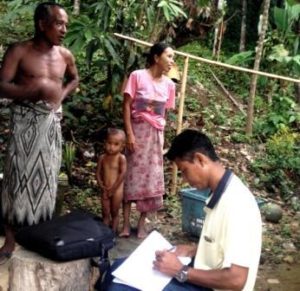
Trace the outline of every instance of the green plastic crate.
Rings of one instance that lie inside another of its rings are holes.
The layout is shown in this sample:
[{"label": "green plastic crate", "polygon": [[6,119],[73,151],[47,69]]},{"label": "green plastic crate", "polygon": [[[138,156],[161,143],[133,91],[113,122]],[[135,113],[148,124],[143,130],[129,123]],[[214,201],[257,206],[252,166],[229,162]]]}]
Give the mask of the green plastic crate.
[{"label": "green plastic crate", "polygon": [[[187,233],[191,235],[199,237],[200,236],[204,220],[205,214],[204,210],[205,202],[209,195],[210,191],[209,189],[203,190],[199,190],[195,188],[187,188],[179,190],[182,197],[182,231]],[[264,199],[257,197],[256,198],[257,203],[260,209],[266,202]]]},{"label": "green plastic crate", "polygon": [[187,188],[182,190],[181,188],[180,193],[182,197],[182,231],[187,233],[193,236],[200,236],[202,228],[205,215],[204,209],[206,199],[208,198],[210,190],[209,189],[205,190],[199,190],[195,188]]}]

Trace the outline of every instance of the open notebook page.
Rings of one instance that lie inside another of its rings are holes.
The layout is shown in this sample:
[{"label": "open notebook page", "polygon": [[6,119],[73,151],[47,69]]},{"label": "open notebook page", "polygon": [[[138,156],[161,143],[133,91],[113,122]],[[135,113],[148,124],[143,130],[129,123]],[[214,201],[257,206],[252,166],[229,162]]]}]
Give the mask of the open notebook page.
[{"label": "open notebook page", "polygon": [[[147,237],[136,249],[124,262],[121,266],[119,266],[112,274],[116,277],[113,282],[122,283],[134,287],[143,291],[157,291],[161,290],[169,283],[172,278],[157,271],[153,269],[153,262],[155,259],[155,251],[160,250],[169,249],[173,246],[157,231],[152,231]],[[187,264],[192,260],[189,258],[179,258],[185,264]]]}]

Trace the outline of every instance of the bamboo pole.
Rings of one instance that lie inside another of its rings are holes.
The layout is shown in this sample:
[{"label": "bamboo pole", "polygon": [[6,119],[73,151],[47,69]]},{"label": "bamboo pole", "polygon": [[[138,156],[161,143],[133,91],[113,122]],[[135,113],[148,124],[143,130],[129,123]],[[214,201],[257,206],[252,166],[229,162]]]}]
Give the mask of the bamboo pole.
[{"label": "bamboo pole", "polygon": [[[255,70],[241,67],[228,64],[203,58],[195,56],[191,54],[186,53],[174,50],[176,54],[181,56],[188,57],[195,60],[206,63],[219,66],[226,68],[258,75],[265,76],[271,78],[279,79],[287,81],[296,83],[300,83],[300,79],[296,79],[289,77],[278,75],[260,71]],[[142,41],[138,39],[122,35],[123,34],[114,33],[114,35],[120,38],[136,42],[137,43],[147,46],[152,46],[153,44],[148,42]]]},{"label": "bamboo pole", "polygon": [[[182,124],[184,107],[185,95],[187,79],[188,69],[189,63],[189,59],[188,55],[185,59],[183,72],[181,84],[180,95],[179,106],[178,110],[177,129],[176,134],[178,135],[182,130]],[[177,186],[177,171],[178,173],[177,167],[175,163],[173,163],[172,173],[171,192],[172,195],[176,194]]]}]

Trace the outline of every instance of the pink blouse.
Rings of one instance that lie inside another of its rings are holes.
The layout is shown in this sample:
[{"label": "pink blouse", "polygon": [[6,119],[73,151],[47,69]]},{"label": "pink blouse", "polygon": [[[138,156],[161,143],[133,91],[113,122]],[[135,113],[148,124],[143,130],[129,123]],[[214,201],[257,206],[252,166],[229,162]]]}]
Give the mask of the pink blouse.
[{"label": "pink blouse", "polygon": [[131,108],[131,116],[133,120],[143,119],[148,122],[154,127],[160,130],[163,130],[166,123],[165,118],[165,109],[175,108],[175,85],[173,81],[167,77],[163,75],[161,80],[157,81],[154,81],[152,76],[147,69],[140,69],[132,72],[129,77],[124,92],[128,94],[133,100]]}]

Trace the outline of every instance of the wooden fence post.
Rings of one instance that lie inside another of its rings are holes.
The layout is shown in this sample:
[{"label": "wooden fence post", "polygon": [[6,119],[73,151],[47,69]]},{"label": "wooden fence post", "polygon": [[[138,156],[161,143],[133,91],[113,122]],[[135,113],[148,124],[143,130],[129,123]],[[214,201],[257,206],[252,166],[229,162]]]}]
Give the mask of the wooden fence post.
[{"label": "wooden fence post", "polygon": [[[178,135],[182,130],[182,123],[184,106],[185,96],[186,87],[188,70],[189,62],[189,56],[185,57],[184,67],[181,84],[180,95],[179,106],[178,110],[177,129],[176,134]],[[177,186],[177,167],[175,163],[173,163],[172,174],[171,189],[171,193],[172,195],[176,194]]]}]

